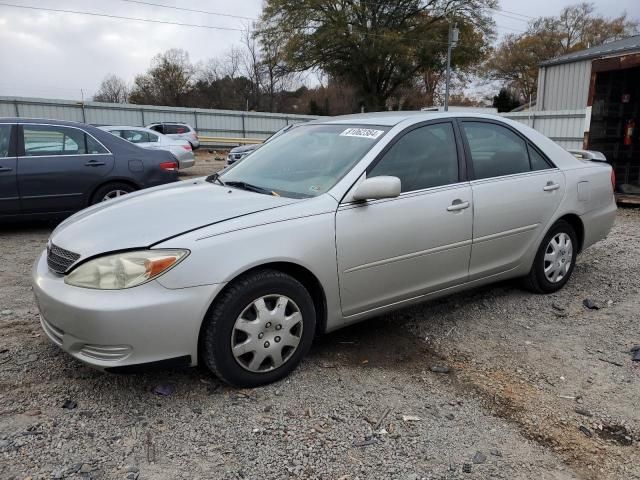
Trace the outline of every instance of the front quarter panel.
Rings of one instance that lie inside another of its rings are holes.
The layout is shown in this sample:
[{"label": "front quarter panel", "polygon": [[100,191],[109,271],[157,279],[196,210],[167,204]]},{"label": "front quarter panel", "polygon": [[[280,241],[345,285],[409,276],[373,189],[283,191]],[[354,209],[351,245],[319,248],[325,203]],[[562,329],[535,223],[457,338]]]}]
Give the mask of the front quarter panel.
[{"label": "front quarter panel", "polygon": [[225,222],[179,236],[158,244],[153,248],[187,248],[192,252],[185,260],[166,274],[158,278],[158,282],[167,288],[180,288],[229,282],[250,269],[271,263],[281,262],[292,263],[309,270],[318,280],[323,288],[327,306],[327,329],[336,328],[341,321],[335,245],[335,213],[338,204],[329,194],[316,198]]}]

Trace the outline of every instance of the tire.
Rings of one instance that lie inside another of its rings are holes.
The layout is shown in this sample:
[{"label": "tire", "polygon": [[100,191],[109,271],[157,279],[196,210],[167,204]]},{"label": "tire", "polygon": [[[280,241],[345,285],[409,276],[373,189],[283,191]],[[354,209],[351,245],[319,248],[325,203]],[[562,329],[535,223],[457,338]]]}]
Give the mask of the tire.
[{"label": "tire", "polygon": [[[112,182],[101,186],[96,190],[91,199],[90,205],[93,205],[110,199],[106,197],[112,196],[112,198],[136,191],[136,188],[129,184],[122,182]],[[118,196],[117,192],[121,192]]]},{"label": "tire", "polygon": [[[578,245],[577,238],[574,228],[567,222],[559,219],[551,228],[545,236],[536,254],[531,271],[524,280],[525,287],[533,292],[546,294],[555,292],[563,288],[571,276],[575,266]],[[570,243],[561,242],[568,239]],[[567,268],[566,263],[570,262]]]},{"label": "tire", "polygon": [[212,305],[204,320],[200,341],[200,359],[220,379],[236,387],[255,387],[273,382],[285,377],[294,370],[311,346],[315,333],[316,313],[311,296],[302,284],[287,274],[273,270],[264,270],[241,277],[229,286]]}]

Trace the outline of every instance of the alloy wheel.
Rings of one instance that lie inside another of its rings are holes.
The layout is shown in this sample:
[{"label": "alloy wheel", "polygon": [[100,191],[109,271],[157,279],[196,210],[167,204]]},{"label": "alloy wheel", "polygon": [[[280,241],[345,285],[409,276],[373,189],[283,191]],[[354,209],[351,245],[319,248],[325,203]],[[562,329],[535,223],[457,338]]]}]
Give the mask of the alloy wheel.
[{"label": "alloy wheel", "polygon": [[128,192],[124,190],[117,189],[115,190],[109,191],[108,193],[104,195],[102,201],[107,201],[112,199],[117,198],[123,195],[126,195]]}]

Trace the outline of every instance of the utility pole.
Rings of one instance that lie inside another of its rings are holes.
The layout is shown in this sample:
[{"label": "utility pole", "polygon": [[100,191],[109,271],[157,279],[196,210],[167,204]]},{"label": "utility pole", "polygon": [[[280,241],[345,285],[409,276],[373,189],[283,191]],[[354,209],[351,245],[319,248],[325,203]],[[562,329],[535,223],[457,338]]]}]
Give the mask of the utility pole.
[{"label": "utility pole", "polygon": [[459,36],[459,31],[456,24],[453,25],[453,29],[451,23],[449,23],[448,44],[447,57],[446,80],[445,102],[444,109],[446,111],[448,111],[449,105],[450,76],[451,76],[451,60],[452,50],[457,44]]}]

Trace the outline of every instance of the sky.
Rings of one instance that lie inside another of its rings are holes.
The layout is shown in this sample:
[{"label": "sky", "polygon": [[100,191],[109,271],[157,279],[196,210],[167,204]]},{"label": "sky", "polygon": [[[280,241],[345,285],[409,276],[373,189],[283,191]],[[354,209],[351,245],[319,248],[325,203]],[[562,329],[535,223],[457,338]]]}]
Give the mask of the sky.
[{"label": "sky", "polygon": [[[171,48],[185,49],[194,63],[224,54],[231,46],[240,42],[240,30],[260,14],[263,0],[0,0],[0,96],[19,96],[76,99],[90,99],[106,74],[113,73],[132,83],[136,74],[146,71],[153,56]],[[579,0],[500,0],[501,11],[494,16],[499,35],[524,31],[528,17],[555,15],[565,6],[575,4]],[[617,15],[625,10],[633,18],[640,19],[640,0],[595,0],[595,4],[598,12],[607,16]],[[65,12],[44,11],[43,8],[99,13],[119,17],[134,17],[166,22],[204,25],[221,29],[191,27],[76,14]],[[207,14],[160,7],[148,3],[160,4],[189,9],[209,11],[224,15]],[[17,8],[9,5],[30,6],[34,9]]]}]

